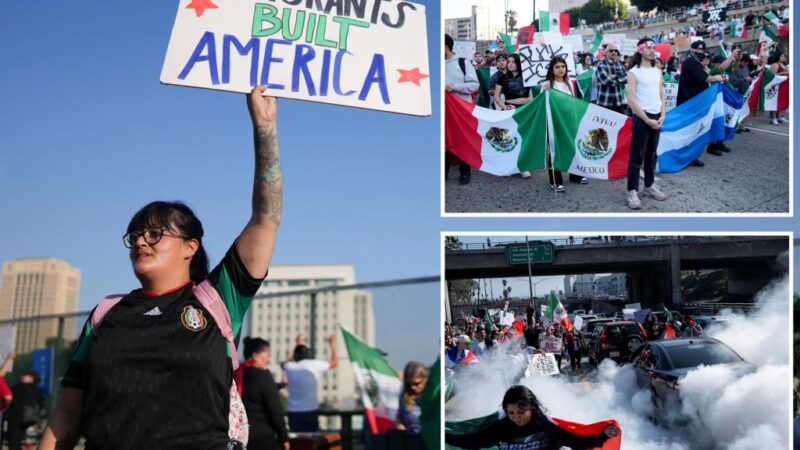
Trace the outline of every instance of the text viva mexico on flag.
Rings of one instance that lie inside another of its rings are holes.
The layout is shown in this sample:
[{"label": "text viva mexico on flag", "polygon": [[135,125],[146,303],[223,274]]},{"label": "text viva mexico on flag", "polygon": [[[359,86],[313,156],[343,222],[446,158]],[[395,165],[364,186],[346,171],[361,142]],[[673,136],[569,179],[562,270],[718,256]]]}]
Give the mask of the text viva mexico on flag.
[{"label": "text viva mexico on flag", "polygon": [[360,6],[352,2],[318,2],[241,0],[233,2],[214,0],[180,0],[160,79],[161,83],[247,93],[256,85],[266,85],[268,95],[318,102],[423,116],[431,115],[430,82],[428,60],[425,7],[417,3],[361,2]]},{"label": "text viva mexico on flag", "polygon": [[340,325],[341,330],[360,392],[368,423],[373,434],[381,433],[394,429],[399,405],[399,399],[402,389],[402,382],[395,371],[383,356],[380,351],[368,345],[356,336]]}]

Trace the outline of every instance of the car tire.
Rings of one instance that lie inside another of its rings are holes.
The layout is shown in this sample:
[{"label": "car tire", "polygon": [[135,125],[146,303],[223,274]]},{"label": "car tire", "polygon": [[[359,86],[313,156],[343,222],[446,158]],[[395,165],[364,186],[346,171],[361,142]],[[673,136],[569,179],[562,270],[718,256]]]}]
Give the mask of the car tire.
[{"label": "car tire", "polygon": [[633,336],[627,339],[627,347],[629,354],[631,354],[638,348],[642,345],[644,344],[644,340],[641,338],[637,336]]}]

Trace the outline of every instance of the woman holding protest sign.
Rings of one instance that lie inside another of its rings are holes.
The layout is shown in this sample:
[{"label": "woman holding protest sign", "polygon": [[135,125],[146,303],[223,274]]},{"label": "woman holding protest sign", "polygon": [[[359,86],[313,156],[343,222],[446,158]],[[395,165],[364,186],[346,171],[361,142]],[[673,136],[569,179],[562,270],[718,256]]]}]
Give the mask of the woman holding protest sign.
[{"label": "woman holding protest sign", "polygon": [[524,386],[516,385],[507,390],[501,402],[505,417],[475,432],[464,434],[445,433],[445,443],[466,449],[478,449],[496,446],[501,450],[554,450],[566,446],[575,450],[590,449],[600,447],[610,439],[618,439],[620,430],[614,421],[607,421],[589,425],[568,424],[563,421],[548,417],[539,401],[531,390]]},{"label": "woman holding protest sign", "polygon": [[244,316],[269,267],[282,211],[282,177],[277,136],[275,98],[263,96],[265,88],[260,86],[251,91],[248,104],[254,131],[256,157],[251,217],[220,263],[210,272],[202,243],[203,227],[192,211],[183,203],[153,202],[138,211],[130,221],[122,242],[128,249],[132,268],[142,287],[122,296],[108,297],[95,308],[86,324],[62,382],[63,390],[38,448],[43,450],[72,449],[82,434],[86,439],[85,449],[241,449],[248,436],[243,407],[232,382],[236,356],[233,338],[240,330]]},{"label": "woman holding protest sign", "polygon": [[[551,88],[558,91],[571,96],[575,96],[573,86],[567,74],[567,64],[565,59],[559,56],[554,56],[549,63],[545,81],[542,86],[542,91],[546,91]],[[553,170],[551,157],[548,152],[548,171],[550,183],[550,187],[556,192],[564,192],[562,172]],[[587,184],[590,179],[573,174],[569,174],[569,180],[574,183]]]}]

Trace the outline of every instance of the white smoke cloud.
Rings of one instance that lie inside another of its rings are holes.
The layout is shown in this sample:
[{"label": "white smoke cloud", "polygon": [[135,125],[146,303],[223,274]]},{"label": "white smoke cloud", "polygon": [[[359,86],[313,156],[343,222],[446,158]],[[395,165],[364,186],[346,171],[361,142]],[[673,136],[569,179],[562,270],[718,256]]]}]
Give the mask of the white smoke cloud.
[{"label": "white smoke cloud", "polygon": [[[723,316],[728,320],[708,328],[705,333],[725,343],[758,369],[753,373],[743,376],[724,366],[701,367],[689,373],[681,383],[681,406],[667,404],[663,411],[656,411],[648,391],[637,388],[634,369],[629,366],[619,367],[610,360],[604,360],[591,384],[574,378],[537,376],[523,379],[520,383],[531,388],[551,415],[571,421],[589,423],[612,418],[619,422],[623,433],[622,448],[626,450],[717,450],[727,449],[744,450],[788,448],[791,411],[790,321],[788,279],[783,279],[772,284],[757,295],[758,311],[746,316],[728,311]],[[458,385],[459,393],[446,407],[446,420],[460,420],[483,416],[498,410],[502,397],[510,382],[509,377],[519,367],[507,359],[491,364],[482,364],[463,377]]]}]

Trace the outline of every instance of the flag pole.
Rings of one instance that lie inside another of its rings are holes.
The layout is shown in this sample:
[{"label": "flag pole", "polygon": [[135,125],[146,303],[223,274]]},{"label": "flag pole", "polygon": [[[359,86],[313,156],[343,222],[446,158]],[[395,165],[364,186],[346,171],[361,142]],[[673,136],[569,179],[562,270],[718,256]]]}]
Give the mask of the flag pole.
[{"label": "flag pole", "polygon": [[526,234],[526,249],[528,269],[529,287],[529,294],[532,300],[533,304],[534,314],[532,317],[533,322],[534,322],[531,326],[535,325],[536,298],[534,297],[533,293],[532,274],[531,265],[530,250],[528,237]]}]

